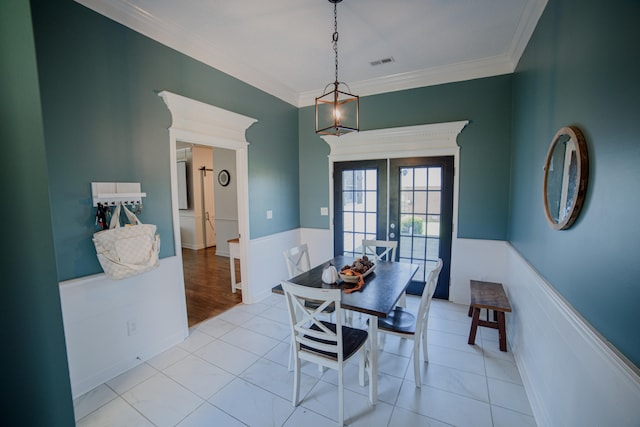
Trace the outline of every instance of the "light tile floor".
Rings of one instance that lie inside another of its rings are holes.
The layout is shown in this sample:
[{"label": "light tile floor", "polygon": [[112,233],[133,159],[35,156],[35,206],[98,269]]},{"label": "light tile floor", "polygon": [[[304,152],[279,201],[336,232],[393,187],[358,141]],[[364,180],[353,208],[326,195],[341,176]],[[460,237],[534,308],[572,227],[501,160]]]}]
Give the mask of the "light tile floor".
[{"label": "light tile floor", "polygon": [[[316,365],[304,364],[301,385],[302,403],[295,409],[291,403],[293,373],[288,371],[289,327],[284,297],[274,294],[260,304],[240,305],[214,318],[192,327],[188,339],[154,358],[126,372],[76,399],[74,403],[77,426],[301,426],[310,427],[335,425],[337,418],[337,376],[335,371],[326,369],[322,375]],[[345,374],[345,424],[352,426],[390,426],[536,426],[512,352],[499,352],[497,330],[480,327],[475,346],[467,345],[470,322],[468,307],[434,299],[431,308],[428,331],[429,363],[423,365],[421,390],[415,387],[412,360],[412,342],[389,336],[379,357],[378,404],[372,407],[368,401],[368,387],[359,387],[357,377],[357,360]],[[409,297],[407,306],[415,308],[420,300],[416,297]],[[354,323],[365,320],[356,313]]]}]

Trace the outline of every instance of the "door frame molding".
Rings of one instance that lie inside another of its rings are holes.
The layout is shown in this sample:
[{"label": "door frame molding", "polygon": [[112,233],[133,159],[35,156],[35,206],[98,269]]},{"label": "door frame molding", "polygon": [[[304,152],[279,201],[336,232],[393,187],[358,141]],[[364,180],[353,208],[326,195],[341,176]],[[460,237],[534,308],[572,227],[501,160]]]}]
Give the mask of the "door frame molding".
[{"label": "door frame molding", "polygon": [[[330,232],[334,236],[334,205],[333,201],[334,187],[333,178],[335,162],[365,160],[401,158],[420,157],[454,156],[454,170],[452,246],[457,236],[459,185],[459,176],[460,148],[457,142],[457,136],[469,122],[469,120],[371,130],[347,134],[339,137],[330,135],[320,136],[330,147],[328,180],[329,178]],[[332,240],[332,254],[334,249]]]},{"label": "door frame molding", "polygon": [[248,147],[249,143],[246,139],[246,130],[258,120],[167,91],[162,91],[158,93],[171,113],[172,123],[169,128],[171,191],[175,252],[180,261],[180,268],[182,271],[181,241],[179,218],[178,190],[177,185],[176,142],[180,141],[212,147],[223,148],[234,150],[236,154],[236,173],[238,198],[238,226],[240,237],[240,255],[242,259],[247,261],[241,263],[241,277],[247,279],[243,281],[242,293],[243,301],[249,301],[248,242],[250,238],[249,228],[248,175]]}]

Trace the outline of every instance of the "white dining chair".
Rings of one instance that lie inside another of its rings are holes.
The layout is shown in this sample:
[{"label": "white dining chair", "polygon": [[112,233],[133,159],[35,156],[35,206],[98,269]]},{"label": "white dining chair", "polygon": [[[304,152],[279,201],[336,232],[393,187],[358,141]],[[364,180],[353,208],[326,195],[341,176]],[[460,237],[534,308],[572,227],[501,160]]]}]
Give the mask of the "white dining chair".
[{"label": "white dining chair", "polygon": [[432,299],[443,264],[439,258],[436,267],[429,272],[421,298],[417,315],[415,315],[406,309],[401,307],[397,307],[385,318],[378,318],[378,329],[381,334],[389,334],[413,340],[414,344],[413,352],[414,366],[414,374],[416,387],[421,388],[420,359],[420,348],[422,344],[424,358],[424,362],[428,362],[427,333],[429,310]]},{"label": "white dining chair", "polygon": [[[365,346],[368,336],[367,331],[342,325],[341,306],[341,289],[314,288],[283,281],[282,284],[290,317],[291,335],[295,356],[294,385],[292,402],[294,406],[298,406],[300,402],[299,398],[301,371],[301,359],[337,370],[338,376],[338,426],[344,426],[344,367],[351,357],[357,354],[359,358],[359,384],[364,387],[364,378],[366,357]],[[332,307],[335,314],[335,323],[327,322],[321,318],[323,310]],[[306,304],[310,301],[319,302],[319,307],[311,308]],[[372,375],[371,368],[368,375]],[[372,382],[369,377],[369,386]]]},{"label": "white dining chair", "polygon": [[289,278],[294,277],[309,270],[310,268],[310,262],[308,246],[307,244],[302,244],[285,250],[283,254],[286,262]]},{"label": "white dining chair", "polygon": [[[362,240],[362,256],[366,255],[374,261],[383,260],[392,262],[396,262],[396,252],[398,244],[398,241],[378,240]],[[403,293],[397,304],[399,307],[406,307],[406,293]]]},{"label": "white dining chair", "polygon": [[[308,246],[306,243],[285,250],[283,254],[286,262],[289,278],[292,278],[309,270],[310,268],[310,260]],[[289,360],[289,370],[293,370],[293,357],[294,351],[292,347]],[[332,306],[327,308],[323,311],[330,319],[334,309]],[[306,305],[311,308],[318,307],[318,303],[311,301],[307,301]],[[319,366],[319,373],[323,372],[321,364]]]},{"label": "white dining chair", "polygon": [[[380,259],[392,262],[395,262],[396,258],[396,251],[398,243],[397,241],[380,240],[368,240],[364,239],[366,240],[362,240],[362,255],[366,255],[370,258],[373,257],[375,262],[375,260],[380,260]],[[378,250],[382,248],[382,251]]]}]

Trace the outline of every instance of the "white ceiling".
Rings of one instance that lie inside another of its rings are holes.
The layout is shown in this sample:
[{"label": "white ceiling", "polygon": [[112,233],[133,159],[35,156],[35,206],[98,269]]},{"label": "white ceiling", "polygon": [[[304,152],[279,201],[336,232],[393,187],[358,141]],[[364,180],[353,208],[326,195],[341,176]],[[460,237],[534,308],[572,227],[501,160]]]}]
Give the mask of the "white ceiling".
[{"label": "white ceiling", "polygon": [[[352,92],[360,96],[509,73],[513,72],[548,0],[345,0],[338,4],[339,58],[339,80],[348,83]],[[334,81],[335,64],[331,38],[333,31],[333,4],[326,0],[76,0],[76,1],[157,41],[186,54],[297,106],[311,105],[327,84]],[[393,57],[394,62],[373,66],[369,62]]]}]

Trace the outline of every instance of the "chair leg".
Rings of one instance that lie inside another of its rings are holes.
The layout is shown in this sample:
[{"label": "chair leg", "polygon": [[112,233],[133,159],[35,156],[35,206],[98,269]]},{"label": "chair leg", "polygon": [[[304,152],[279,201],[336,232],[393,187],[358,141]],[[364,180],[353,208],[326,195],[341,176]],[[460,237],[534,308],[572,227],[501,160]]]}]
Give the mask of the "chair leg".
[{"label": "chair leg", "polygon": [[430,361],[429,360],[429,351],[427,347],[427,334],[426,327],[425,329],[422,333],[422,355],[423,353],[425,363]]},{"label": "chair leg", "polygon": [[421,342],[420,337],[414,337],[414,350],[413,354],[414,362],[414,377],[417,388],[421,388],[421,380],[420,363],[421,365],[420,356],[420,344]]},{"label": "chair leg", "polygon": [[353,315],[351,310],[349,310],[343,309],[343,316],[344,314],[345,323],[349,326],[353,326]]},{"label": "chair leg", "polygon": [[365,346],[363,346],[359,351],[359,385],[364,387],[365,383],[365,371],[366,355]]},{"label": "chair leg", "polygon": [[339,398],[338,407],[338,424],[340,427],[344,426],[344,398],[343,375],[343,370],[341,365],[338,370],[338,395],[339,393],[338,400]]},{"label": "chair leg", "polygon": [[288,370],[289,372],[293,371],[294,355],[294,346],[293,341],[290,346],[289,357]]},{"label": "chair leg", "polygon": [[422,339],[423,353],[424,361],[428,363],[428,352],[427,339],[428,335],[427,330],[427,323],[426,321],[422,329]]},{"label": "chair leg", "polygon": [[293,397],[292,402],[294,407],[297,407],[299,403],[299,398],[300,382],[301,372],[300,374],[301,366],[300,360],[297,356],[295,359],[294,380],[294,384]]},{"label": "chair leg", "polygon": [[379,333],[378,340],[378,349],[379,351],[383,351],[385,346],[386,338],[387,333]]}]

